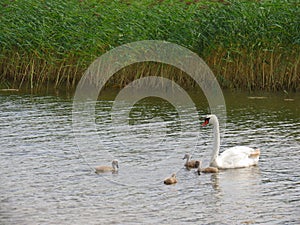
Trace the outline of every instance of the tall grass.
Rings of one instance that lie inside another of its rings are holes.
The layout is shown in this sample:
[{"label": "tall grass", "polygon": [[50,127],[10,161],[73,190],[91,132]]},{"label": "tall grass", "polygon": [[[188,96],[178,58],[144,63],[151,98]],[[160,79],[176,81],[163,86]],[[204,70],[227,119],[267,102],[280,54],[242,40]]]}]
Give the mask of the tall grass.
[{"label": "tall grass", "polygon": [[[1,29],[0,42],[0,82],[2,87],[39,90],[46,86],[61,87],[75,87],[83,72],[94,59],[113,48],[126,43],[141,40],[165,40],[182,45],[199,54],[207,63],[213,71],[224,88],[234,88],[252,90],[300,90],[300,53],[300,4],[297,0],[222,1],[144,0],[140,2],[127,0],[120,1],[82,0],[65,1],[61,0],[43,1],[38,0],[22,1],[5,0],[1,3],[0,12],[0,25]],[[115,87],[122,87],[137,77],[156,74],[171,78],[182,85],[191,88],[196,84],[186,75],[177,69],[169,66],[150,63],[145,63],[125,68],[112,78],[107,85]]]}]

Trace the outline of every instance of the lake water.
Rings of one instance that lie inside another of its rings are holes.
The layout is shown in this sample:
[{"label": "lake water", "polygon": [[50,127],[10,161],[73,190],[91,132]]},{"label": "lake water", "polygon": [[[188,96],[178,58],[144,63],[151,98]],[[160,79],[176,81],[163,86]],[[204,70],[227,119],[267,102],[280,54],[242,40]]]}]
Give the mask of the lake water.
[{"label": "lake water", "polygon": [[[247,98],[255,95],[244,93],[225,93],[227,112],[227,122],[221,142],[221,150],[231,146],[240,145],[259,147],[261,151],[259,166],[241,169],[223,170],[216,174],[202,174],[198,176],[195,172],[184,169],[182,157],[187,152],[202,160],[204,165],[208,165],[210,159],[212,140],[212,126],[201,127],[199,119],[193,122],[181,121],[172,105],[162,100],[149,98],[139,102],[131,111],[129,122],[131,129],[111,123],[110,112],[113,102],[109,97],[96,103],[95,123],[99,145],[92,141],[89,148],[79,148],[75,139],[72,126],[72,97],[48,95],[40,96],[24,94],[0,93],[0,141],[1,145],[0,158],[1,167],[0,180],[0,224],[7,224],[300,224],[300,94],[289,96],[295,101],[284,101],[285,95],[260,93],[268,98],[257,99]],[[94,174],[92,167],[102,164],[110,165],[112,158],[118,158],[120,167],[118,173]],[[209,110],[205,99],[192,92],[193,98],[197,100],[198,115],[207,114]],[[163,184],[163,178],[170,176],[175,171],[177,175],[178,184],[169,186]],[[88,136],[93,135],[88,128],[82,131]],[[191,127],[190,131],[182,132],[182,126],[186,128]]]}]

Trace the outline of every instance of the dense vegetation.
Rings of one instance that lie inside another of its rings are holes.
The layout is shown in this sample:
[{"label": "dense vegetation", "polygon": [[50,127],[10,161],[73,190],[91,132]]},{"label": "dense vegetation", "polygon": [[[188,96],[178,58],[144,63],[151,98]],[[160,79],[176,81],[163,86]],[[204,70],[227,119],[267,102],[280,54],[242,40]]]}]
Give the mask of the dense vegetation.
[{"label": "dense vegetation", "polygon": [[[130,42],[141,40],[164,40],[184,46],[195,52],[204,59],[213,71],[223,88],[238,88],[250,90],[300,90],[300,3],[296,0],[261,0],[251,1],[221,0],[217,1],[149,0],[137,1],[125,0],[121,1],[87,0],[73,0],[69,1],[57,0],[38,0],[22,1],[5,0],[1,2],[0,13],[0,82],[2,88],[29,88],[37,90],[46,86],[61,87],[75,87],[82,74],[91,62],[105,52],[117,46]],[[157,67],[158,74],[169,76],[167,71],[171,71],[177,81],[183,86],[192,87],[194,83],[188,77],[176,69],[154,64],[142,64],[129,67],[120,72],[108,85],[121,87],[136,77],[133,73],[138,73],[143,77],[142,71],[151,71],[151,67]]]}]

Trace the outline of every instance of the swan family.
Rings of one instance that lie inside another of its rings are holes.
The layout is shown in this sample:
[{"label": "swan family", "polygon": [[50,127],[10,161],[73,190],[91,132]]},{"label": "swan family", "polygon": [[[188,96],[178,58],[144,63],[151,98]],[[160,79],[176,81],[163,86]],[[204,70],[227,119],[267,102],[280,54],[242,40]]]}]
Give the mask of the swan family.
[{"label": "swan family", "polygon": [[[238,146],[230,148],[225,150],[220,154],[220,138],[219,123],[218,119],[216,115],[211,114],[204,117],[204,121],[201,126],[212,125],[213,129],[213,139],[212,154],[209,167],[203,168],[201,166],[201,160],[191,160],[191,155],[187,153],[184,155],[183,159],[187,159],[184,165],[188,170],[196,168],[199,175],[202,173],[217,173],[221,169],[230,169],[241,168],[245,167],[256,166],[258,163],[260,155],[260,150],[257,148],[252,148],[244,146]],[[101,166],[95,167],[96,173],[109,172],[117,172],[119,167],[118,164],[118,160],[112,160],[112,166]],[[163,183],[169,185],[172,184],[176,184],[178,181],[174,172],[171,177],[165,179]]]}]

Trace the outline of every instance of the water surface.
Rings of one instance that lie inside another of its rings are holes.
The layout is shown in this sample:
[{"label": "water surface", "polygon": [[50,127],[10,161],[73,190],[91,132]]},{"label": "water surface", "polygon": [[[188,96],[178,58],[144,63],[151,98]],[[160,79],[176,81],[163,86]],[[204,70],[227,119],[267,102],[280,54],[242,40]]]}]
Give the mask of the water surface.
[{"label": "water surface", "polygon": [[[122,126],[111,126],[110,111],[113,101],[108,99],[97,102],[95,123],[101,146],[90,145],[88,149],[78,149],[72,129],[72,99],[60,96],[13,95],[9,94],[0,94],[0,157],[1,169],[0,180],[0,218],[1,224],[185,224],[300,224],[300,167],[300,96],[295,94],[292,101],[284,101],[285,95],[263,94],[266,99],[249,99],[247,93],[225,93],[227,108],[227,123],[221,145],[222,149],[237,145],[245,145],[261,148],[261,156],[259,166],[255,167],[220,171],[218,174],[203,174],[199,176],[193,171],[188,171],[183,168],[183,155],[188,151],[195,158],[202,158],[204,165],[208,165],[210,159],[212,140],[211,127],[200,127],[200,121],[189,122],[181,121],[172,105],[162,100],[150,98],[139,102],[131,111],[129,122],[131,129],[127,130]],[[98,164],[110,164],[111,158],[119,158],[120,173],[97,175],[91,169]],[[190,93],[196,100],[200,116],[209,112],[206,100],[194,93]],[[166,186],[161,181],[175,171],[179,181],[176,185]],[[103,152],[112,157],[103,158]],[[92,134],[87,128],[86,135]],[[185,109],[188,115],[190,109]]]}]

